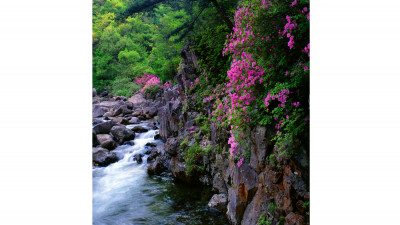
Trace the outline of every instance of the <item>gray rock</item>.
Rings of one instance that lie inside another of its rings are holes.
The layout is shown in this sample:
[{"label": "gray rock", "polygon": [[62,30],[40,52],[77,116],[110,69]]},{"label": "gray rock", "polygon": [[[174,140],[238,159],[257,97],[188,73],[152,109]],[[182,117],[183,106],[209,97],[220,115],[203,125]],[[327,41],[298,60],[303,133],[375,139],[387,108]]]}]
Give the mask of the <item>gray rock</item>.
[{"label": "gray rock", "polygon": [[136,124],[140,122],[140,120],[136,117],[132,117],[129,121],[130,124]]},{"label": "gray rock", "polygon": [[110,153],[107,149],[100,147],[93,149],[93,161],[96,165],[101,166],[106,166],[119,160],[115,153]]},{"label": "gray rock", "polygon": [[226,194],[214,194],[208,204],[209,207],[212,208],[216,209],[222,212],[225,212],[226,210],[227,202],[228,202]]},{"label": "gray rock", "polygon": [[97,125],[93,127],[93,131],[94,130],[96,134],[108,134],[111,130],[111,129],[116,123],[113,121],[108,121],[106,122],[105,122],[98,124]]},{"label": "gray rock", "polygon": [[108,113],[108,108],[99,106],[95,106],[97,107],[94,107],[92,115],[94,117],[102,117],[107,111]]},{"label": "gray rock", "polygon": [[220,173],[218,173],[214,176],[213,181],[213,185],[212,190],[217,192],[220,193],[227,193],[227,189],[223,178]]},{"label": "gray rock", "polygon": [[95,88],[92,88],[92,97],[95,97],[97,94],[97,92]]},{"label": "gray rock", "polygon": [[134,155],[133,157],[139,165],[140,164],[141,164],[143,160],[142,159],[143,155],[141,154],[136,154],[138,155]]},{"label": "gray rock", "polygon": [[166,153],[172,156],[176,156],[177,155],[180,144],[180,143],[177,138],[168,138],[167,141],[164,146],[164,149]]},{"label": "gray rock", "polygon": [[125,126],[119,125],[120,126],[116,126],[112,127],[111,132],[111,133],[118,142],[120,144],[125,143],[123,142],[127,141],[131,140],[135,138],[135,133],[132,131],[126,128]]},{"label": "gray rock", "polygon": [[110,135],[106,134],[98,134],[97,137],[98,140],[101,146],[101,147],[105,148],[109,150],[112,150],[116,148],[116,144],[115,142]]},{"label": "gray rock", "polygon": [[92,131],[92,146],[95,147],[98,145],[99,145],[99,144],[96,133],[93,129]]},{"label": "gray rock", "polygon": [[136,126],[132,128],[132,132],[133,131],[137,133],[143,133],[148,131],[149,130],[141,126]]}]

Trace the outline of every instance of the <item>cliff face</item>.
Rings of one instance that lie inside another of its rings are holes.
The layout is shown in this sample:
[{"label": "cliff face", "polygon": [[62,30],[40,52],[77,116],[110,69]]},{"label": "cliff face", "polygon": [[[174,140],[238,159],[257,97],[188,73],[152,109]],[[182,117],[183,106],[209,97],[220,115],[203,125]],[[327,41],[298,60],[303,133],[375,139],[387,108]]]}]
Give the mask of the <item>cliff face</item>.
[{"label": "cliff face", "polygon": [[[195,79],[197,63],[195,55],[188,48],[184,48],[181,53],[183,60],[182,72],[177,76],[178,85],[164,91],[161,97],[161,105],[158,109],[160,136],[165,142],[164,151],[149,163],[149,173],[159,173],[166,170],[170,171],[177,182],[184,182],[190,184],[210,186],[216,194],[210,201],[209,206],[225,212],[232,224],[256,224],[260,221],[268,221],[272,224],[309,224],[309,216],[307,216],[309,199],[309,155],[306,146],[300,146],[294,150],[294,155],[289,158],[280,155],[274,147],[274,143],[270,141],[276,131],[270,127],[251,127],[250,136],[246,141],[250,149],[249,162],[244,162],[240,167],[226,155],[215,149],[228,150],[229,131],[222,129],[212,122],[210,128],[211,136],[203,135],[193,141],[203,146],[211,145],[211,153],[207,156],[202,156],[204,170],[200,171],[196,170],[189,174],[186,173],[186,165],[181,153],[181,145],[183,138],[187,136],[193,127],[198,128],[194,120],[200,112],[182,112],[182,106],[186,100],[185,96],[190,95],[187,91],[191,82]],[[211,103],[209,109],[202,110],[211,112]]]}]

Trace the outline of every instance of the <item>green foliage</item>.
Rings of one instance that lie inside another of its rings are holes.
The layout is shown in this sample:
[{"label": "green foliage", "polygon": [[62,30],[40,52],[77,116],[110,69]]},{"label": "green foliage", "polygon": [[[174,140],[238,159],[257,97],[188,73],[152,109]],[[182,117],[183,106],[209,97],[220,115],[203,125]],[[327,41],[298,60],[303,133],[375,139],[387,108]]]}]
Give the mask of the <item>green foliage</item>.
[{"label": "green foliage", "polygon": [[271,225],[272,223],[272,219],[270,218],[266,219],[265,215],[263,213],[259,218],[257,222],[258,225]]},{"label": "green foliage", "polygon": [[114,95],[119,96],[123,96],[128,97],[128,98],[132,96],[132,93],[134,93],[140,90],[140,88],[136,83],[132,83],[130,79],[126,77],[117,77],[111,84],[111,93]]}]

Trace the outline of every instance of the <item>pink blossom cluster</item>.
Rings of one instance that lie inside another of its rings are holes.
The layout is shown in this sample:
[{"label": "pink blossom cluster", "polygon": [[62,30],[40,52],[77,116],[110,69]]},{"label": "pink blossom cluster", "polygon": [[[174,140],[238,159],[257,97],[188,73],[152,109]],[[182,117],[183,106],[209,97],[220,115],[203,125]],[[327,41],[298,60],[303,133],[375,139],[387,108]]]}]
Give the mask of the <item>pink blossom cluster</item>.
[{"label": "pink blossom cluster", "polygon": [[294,42],[294,37],[291,33],[291,31],[297,28],[297,25],[295,20],[291,20],[290,16],[287,15],[286,18],[287,22],[284,27],[284,30],[281,32],[280,32],[283,37],[286,33],[287,38],[289,38],[289,40],[288,45],[291,50],[294,46],[295,40]]},{"label": "pink blossom cluster", "polygon": [[144,82],[144,85],[141,91],[143,93],[145,93],[146,88],[151,88],[155,86],[160,86],[161,83],[160,78],[156,77],[154,74],[150,74],[144,73],[144,76],[136,79],[136,83],[140,84],[138,85],[143,85]]},{"label": "pink blossom cluster", "polygon": [[167,81],[164,85],[160,86],[162,87],[160,88],[167,89],[171,87],[171,81]]},{"label": "pink blossom cluster", "polygon": [[147,83],[147,81],[154,77],[157,77],[153,74],[143,73],[145,74],[141,77],[135,79],[135,81],[138,85],[143,86]]},{"label": "pink blossom cluster", "polygon": [[303,52],[307,53],[309,58],[310,56],[310,42],[307,46],[306,45],[302,51]]},{"label": "pink blossom cluster", "polygon": [[271,96],[271,95],[270,91],[267,96],[264,100],[265,107],[268,108],[268,107],[270,103],[268,102],[272,99],[273,100],[277,99],[281,104],[278,105],[281,107],[285,107],[285,104],[287,100],[288,96],[290,93],[290,91],[285,89],[279,93]]}]

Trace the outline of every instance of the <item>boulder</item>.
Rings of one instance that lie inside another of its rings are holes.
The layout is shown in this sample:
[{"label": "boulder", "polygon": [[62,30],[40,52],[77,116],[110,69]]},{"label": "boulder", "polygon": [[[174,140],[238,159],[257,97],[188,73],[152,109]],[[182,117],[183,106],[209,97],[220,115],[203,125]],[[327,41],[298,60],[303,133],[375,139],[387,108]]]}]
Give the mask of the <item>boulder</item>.
[{"label": "boulder", "polygon": [[92,88],[92,97],[95,97],[97,94],[97,92],[95,88]]},{"label": "boulder", "polygon": [[101,146],[101,147],[105,148],[109,150],[112,150],[116,148],[116,144],[115,142],[110,135],[106,134],[98,134],[97,137],[98,140]]},{"label": "boulder", "polygon": [[161,159],[160,158],[156,158],[156,160],[150,163],[147,169],[148,174],[151,175],[158,175],[160,174],[167,169],[163,164]]},{"label": "boulder", "polygon": [[108,121],[106,122],[105,122],[98,124],[97,125],[93,127],[93,131],[94,130],[96,134],[107,134],[111,131],[112,127],[116,124],[114,121]]},{"label": "boulder", "polygon": [[126,108],[127,111],[127,107],[126,105],[122,105],[120,106],[114,111],[113,115],[114,117],[119,115],[123,114],[123,113]]},{"label": "boulder", "polygon": [[122,117],[115,117],[110,119],[117,124],[117,123],[127,125],[129,124],[129,122],[126,118]]},{"label": "boulder", "polygon": [[126,105],[128,109],[132,110],[134,105],[133,104],[132,102],[126,101],[125,104]]},{"label": "boulder", "polygon": [[108,108],[99,106],[95,106],[93,110],[92,117],[102,117],[107,111],[108,113]]},{"label": "boulder", "polygon": [[160,139],[160,134],[158,132],[156,135],[155,133],[154,139],[156,140]]},{"label": "boulder", "polygon": [[141,126],[136,126],[132,128],[132,132],[133,131],[137,133],[143,133],[148,131],[149,130]]},{"label": "boulder", "polygon": [[132,131],[126,128],[125,126],[120,125],[118,126],[113,126],[111,130],[111,133],[118,142],[120,144],[125,143],[123,142],[127,141],[131,140],[135,138],[135,133]]},{"label": "boulder", "polygon": [[102,116],[106,118],[112,117],[113,113],[114,112],[109,111],[107,112]]},{"label": "boulder", "polygon": [[131,124],[136,124],[140,122],[140,121],[137,117],[133,117],[128,121],[130,125]]},{"label": "boulder", "polygon": [[95,147],[98,145],[99,145],[99,143],[97,137],[97,136],[94,130],[92,130],[92,146]]},{"label": "boulder", "polygon": [[134,160],[139,164],[141,164],[143,160],[142,159],[143,155],[141,154],[137,154],[133,156]]},{"label": "boulder", "polygon": [[226,210],[227,202],[228,202],[226,194],[214,194],[208,204],[209,207],[212,208],[216,209],[222,212],[225,212]]},{"label": "boulder", "polygon": [[152,161],[154,159],[160,155],[162,154],[155,148],[153,148],[152,150],[151,148],[151,152],[150,155],[147,159],[148,162]]},{"label": "boulder", "polygon": [[102,166],[106,166],[119,160],[116,154],[112,152],[111,154],[107,149],[100,147],[98,147],[93,149],[93,161],[95,165]]},{"label": "boulder", "polygon": [[134,95],[127,100],[132,103],[134,104],[132,105],[140,105],[146,102],[146,101],[142,93],[139,93]]},{"label": "boulder", "polygon": [[92,126],[94,126],[98,124],[105,122],[104,121],[100,119],[95,119],[95,117],[92,123]]},{"label": "boulder", "polygon": [[126,141],[122,144],[125,145],[135,146],[134,145],[134,141]]},{"label": "boulder", "polygon": [[142,116],[142,110],[140,109],[135,110],[132,114],[132,116],[137,117]]},{"label": "boulder", "polygon": [[143,109],[143,113],[148,119],[152,118],[157,115],[158,111],[157,108],[153,107],[146,107]]},{"label": "boulder", "polygon": [[145,146],[148,147],[156,147],[156,143],[148,142],[148,144],[147,142]]}]

